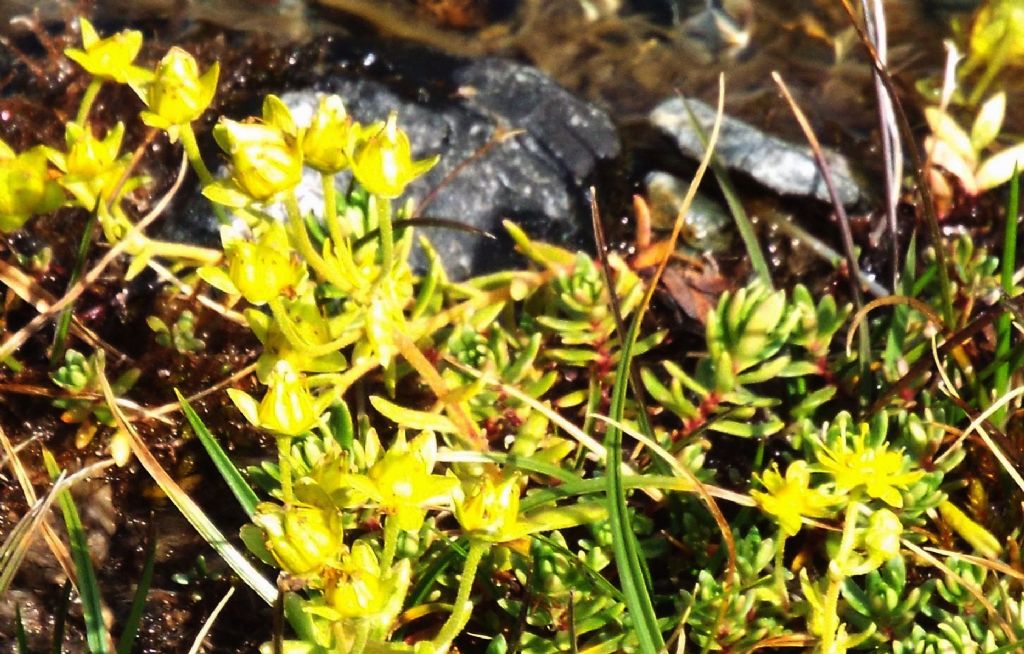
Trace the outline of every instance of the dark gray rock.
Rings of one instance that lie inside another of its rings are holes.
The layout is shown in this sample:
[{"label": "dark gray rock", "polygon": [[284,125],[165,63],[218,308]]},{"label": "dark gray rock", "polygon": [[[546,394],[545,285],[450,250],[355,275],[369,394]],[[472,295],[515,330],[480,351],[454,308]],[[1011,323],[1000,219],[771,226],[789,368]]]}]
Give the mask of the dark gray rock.
[{"label": "dark gray rock", "polygon": [[[746,122],[726,116],[723,120],[715,153],[726,168],[744,173],[763,185],[781,194],[814,197],[825,202],[830,202],[828,191],[809,147],[795,144],[764,133]],[[698,160],[704,155],[704,145],[687,112],[686,102],[705,133],[709,135],[715,119],[715,109],[699,100],[674,98],[663,102],[650,113],[650,123],[671,136],[685,155]],[[865,198],[865,193],[858,183],[847,158],[825,149],[825,157],[830,167],[840,201],[847,206],[855,205]]]},{"label": "dark gray rock", "polygon": [[[585,197],[585,183],[600,161],[617,155],[620,147],[616,129],[605,113],[573,96],[534,68],[498,59],[486,59],[457,66],[450,73],[450,92],[438,98],[436,92],[426,101],[398,90],[381,81],[346,73],[329,75],[311,89],[281,94],[300,124],[313,112],[322,94],[336,93],[344,99],[347,110],[363,123],[382,119],[397,109],[400,125],[409,135],[415,158],[441,154],[440,164],[410,186],[406,194],[418,203],[461,166],[426,206],[421,215],[457,221],[494,234],[498,241],[462,231],[433,227],[420,229],[437,249],[450,276],[459,279],[516,265],[518,260],[500,222],[507,217],[521,225],[531,236],[573,248],[590,246],[588,207]],[[299,194],[304,209],[320,208],[320,190],[317,176],[309,174]],[[500,128],[519,132],[476,156]],[[339,188],[345,188],[349,179],[339,175]]]}]

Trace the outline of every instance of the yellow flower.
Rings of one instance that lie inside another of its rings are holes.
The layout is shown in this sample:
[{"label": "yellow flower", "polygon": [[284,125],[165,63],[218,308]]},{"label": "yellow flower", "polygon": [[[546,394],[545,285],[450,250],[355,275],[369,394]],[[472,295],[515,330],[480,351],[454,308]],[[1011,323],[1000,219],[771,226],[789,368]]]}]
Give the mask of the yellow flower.
[{"label": "yellow flower", "polygon": [[369,470],[366,475],[348,475],[344,481],[355,491],[366,496],[397,521],[398,527],[405,531],[416,531],[421,527],[428,507],[447,503],[452,490],[459,482],[454,478],[430,474],[435,464],[437,447],[435,437],[431,432],[424,432],[407,444],[403,434]]},{"label": "yellow flower", "polygon": [[220,64],[215,63],[200,77],[197,63],[192,55],[179,47],[172,47],[157,66],[154,79],[143,85],[136,85],[135,89],[149,110],[140,112],[140,117],[147,125],[168,131],[173,141],[177,136],[177,127],[191,122],[199,118],[211,103],[216,90]]},{"label": "yellow flower", "polygon": [[521,537],[518,528],[519,518],[520,490],[518,477],[513,476],[495,485],[491,475],[486,474],[472,485],[468,495],[460,488],[456,489],[454,505],[456,518],[464,531],[471,537],[494,542],[503,542]]},{"label": "yellow flower", "polygon": [[382,572],[376,555],[371,547],[365,542],[360,540],[353,544],[350,554],[343,558],[339,570],[342,574],[328,584],[324,594],[328,605],[336,611],[339,618],[361,618],[376,615],[383,611],[391,596],[390,589],[381,579]]},{"label": "yellow flower", "polygon": [[301,180],[303,161],[298,132],[288,109],[279,98],[270,94],[264,101],[262,121],[239,122],[224,118],[212,129],[215,140],[230,157],[231,169],[230,183],[219,182],[206,186],[203,191],[208,198],[225,206],[240,207],[254,201],[266,203],[272,201],[280,194],[293,190]]},{"label": "yellow flower", "polygon": [[57,183],[52,182],[45,152],[42,148],[33,148],[17,155],[7,144],[0,140],[0,231],[6,232],[21,228],[28,219],[34,215],[53,211],[61,205],[65,196]]},{"label": "yellow flower", "polygon": [[343,527],[336,515],[327,510],[303,504],[292,504],[286,507],[271,503],[260,503],[252,520],[263,531],[265,546],[279,566],[291,575],[300,576],[316,575],[326,565],[335,560],[343,546]]},{"label": "yellow flower", "polygon": [[281,294],[283,290],[297,283],[301,276],[301,268],[291,260],[289,251],[281,247],[285,243],[277,242],[269,231],[256,243],[242,242],[233,247],[229,253],[229,275],[241,295],[253,304],[260,305]]},{"label": "yellow flower", "polygon": [[75,123],[67,123],[65,136],[68,149],[66,153],[47,148],[46,153],[51,162],[65,174],[58,181],[75,199],[80,206],[92,211],[101,199],[108,199],[125,171],[127,164],[127,158],[119,158],[125,126],[120,122],[107,132],[103,139],[96,138],[88,127],[83,127]]},{"label": "yellow flower", "polygon": [[350,154],[359,131],[358,127],[347,114],[340,97],[335,94],[322,98],[303,139],[303,150],[306,164],[324,174],[335,174],[348,166]]},{"label": "yellow flower", "polygon": [[259,232],[254,241],[238,238],[222,238],[228,265],[227,271],[212,266],[204,267],[199,270],[200,277],[219,290],[232,295],[240,295],[253,305],[261,305],[281,295],[284,290],[298,284],[302,278],[302,266],[290,256],[292,252],[284,227],[279,223],[269,223],[258,227]]},{"label": "yellow flower", "polygon": [[496,543],[504,543],[522,539],[531,534],[559,529],[566,529],[607,518],[607,509],[603,502],[582,502],[532,511],[527,514],[520,514],[520,479],[514,475],[496,484],[492,474],[485,474],[469,483],[468,491],[460,486],[455,487],[452,494],[456,517],[467,536],[475,540]]},{"label": "yellow flower", "polygon": [[360,335],[359,329],[345,329],[347,322],[344,316],[326,316],[322,307],[309,288],[306,293],[293,300],[282,300],[283,315],[277,312],[272,316],[260,310],[250,309],[245,312],[250,328],[263,345],[263,352],[257,362],[256,376],[262,381],[266,380],[275,363],[280,359],[286,359],[298,372],[327,373],[338,372],[347,366],[346,359],[340,349],[358,339]]},{"label": "yellow flower", "polygon": [[783,533],[788,536],[796,535],[801,528],[803,517],[825,518],[834,515],[838,499],[810,486],[810,469],[805,461],[799,460],[791,463],[787,468],[785,478],[780,474],[777,465],[766,471],[761,479],[766,491],[752,490],[751,494],[763,511],[772,515],[778,522]]},{"label": "yellow flower", "polygon": [[896,508],[903,507],[902,491],[925,475],[921,470],[906,471],[908,462],[902,452],[888,449],[887,443],[867,447],[866,441],[869,426],[862,423],[860,432],[852,438],[852,448],[847,438],[841,439],[834,449],[820,443],[816,450],[818,461],[817,470],[830,474],[833,478],[837,492],[846,494],[862,488],[871,497],[876,498]]},{"label": "yellow flower", "polygon": [[[382,569],[374,549],[363,539],[353,544],[349,553],[343,556],[339,564],[324,571],[322,604],[315,602],[307,606],[306,610],[310,613],[344,625],[341,631],[355,632],[355,625],[361,623],[368,628],[370,638],[382,639],[393,630],[395,619],[402,610],[411,579],[411,560],[404,559],[390,569]],[[336,651],[349,651],[349,647],[343,647]]]},{"label": "yellow flower", "polygon": [[436,156],[417,161],[412,160],[410,143],[407,135],[397,127],[397,113],[392,113],[385,123],[377,123],[364,129],[361,141],[356,148],[352,164],[353,173],[362,186],[372,193],[384,198],[395,198],[401,195],[407,185],[416,178],[425,173],[436,164],[439,158]]},{"label": "yellow flower", "polygon": [[152,72],[132,64],[141,49],[143,38],[141,31],[126,30],[109,37],[100,39],[92,24],[86,18],[80,18],[83,49],[67,48],[64,52],[66,56],[74,61],[96,78],[119,83],[132,83],[146,80],[152,76]]},{"label": "yellow flower", "polygon": [[309,431],[319,422],[323,413],[332,400],[331,394],[327,393],[316,398],[307,386],[305,378],[298,374],[286,360],[280,360],[268,376],[267,385],[268,389],[259,403],[249,394],[237,389],[229,389],[228,394],[245,418],[253,425],[273,432],[276,436],[293,437]]}]

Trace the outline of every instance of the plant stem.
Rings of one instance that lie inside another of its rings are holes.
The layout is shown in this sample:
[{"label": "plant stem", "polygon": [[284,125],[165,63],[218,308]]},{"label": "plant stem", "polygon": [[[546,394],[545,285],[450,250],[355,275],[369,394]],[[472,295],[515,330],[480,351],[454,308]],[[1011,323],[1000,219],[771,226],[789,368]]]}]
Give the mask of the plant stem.
[{"label": "plant stem", "polygon": [[179,136],[189,162],[195,172],[204,186],[214,182],[213,176],[203,160],[195,135],[190,123],[179,126]]},{"label": "plant stem", "polygon": [[305,341],[297,330],[295,323],[288,314],[280,295],[269,300],[268,304],[274,321],[280,329],[282,333],[291,347],[301,352],[305,352],[309,349],[309,345]]},{"label": "plant stem", "polygon": [[339,287],[344,287],[343,280],[340,280],[321,255],[316,250],[310,238],[294,192],[287,194],[285,201],[285,206],[287,211],[292,239],[295,246],[311,268],[324,280]]},{"label": "plant stem", "polygon": [[323,192],[324,212],[324,220],[328,228],[332,242],[337,247],[345,238],[345,230],[339,219],[337,211],[337,191],[335,185],[335,176],[332,174],[322,174],[321,177]]},{"label": "plant stem", "polygon": [[376,215],[380,237],[382,260],[380,279],[382,279],[391,272],[393,265],[394,236],[392,226],[391,201],[370,195],[370,206]]},{"label": "plant stem", "polygon": [[994,55],[990,57],[985,70],[977,84],[973,89],[968,99],[968,104],[973,107],[978,104],[991,83],[1002,69],[1007,61],[1012,38],[1003,38],[996,48]]},{"label": "plant stem", "polygon": [[286,507],[292,503],[292,486],[290,456],[290,451],[291,437],[277,436],[276,439],[278,450],[278,465],[280,480],[282,498]]},{"label": "plant stem", "polygon": [[469,597],[479,564],[490,545],[485,541],[477,539],[471,539],[461,576],[456,599],[449,617],[433,641],[434,651],[440,653],[446,651],[458,634],[462,631],[472,612],[472,604],[468,602]]},{"label": "plant stem", "polygon": [[[214,182],[214,178],[203,160],[194,132],[189,122],[179,126],[179,136],[189,162],[199,178],[202,185],[206,186]],[[222,206],[213,201],[212,205],[219,222],[226,225],[229,221],[227,214]]]},{"label": "plant stem", "polygon": [[844,571],[847,566],[849,558],[853,550],[855,533],[856,519],[859,508],[859,501],[853,500],[847,505],[842,536],[838,552],[829,565],[829,585],[825,596],[824,605],[825,618],[820,651],[825,652],[833,651],[836,635],[840,626],[840,621],[838,613],[838,603],[842,583],[846,576]]},{"label": "plant stem", "polygon": [[84,128],[91,108],[103,84],[102,80],[94,77],[90,82],[82,98],[76,118],[76,123]]},{"label": "plant stem", "polygon": [[398,541],[399,531],[397,519],[393,516],[389,515],[384,522],[384,538],[381,565],[381,570],[390,570],[394,561]]},{"label": "plant stem", "polygon": [[784,547],[787,537],[785,533],[780,527],[777,538],[778,542],[775,554],[774,567],[774,573],[776,589],[784,608],[788,609],[790,604],[788,594],[785,583],[784,556]]},{"label": "plant stem", "polygon": [[349,654],[363,654],[369,639],[370,626],[368,620],[362,619],[357,622],[355,637],[351,649],[349,650]]},{"label": "plant stem", "polygon": [[151,256],[158,256],[171,259],[185,260],[206,265],[213,265],[219,262],[223,257],[223,253],[219,250],[186,244],[145,238],[145,244]]}]

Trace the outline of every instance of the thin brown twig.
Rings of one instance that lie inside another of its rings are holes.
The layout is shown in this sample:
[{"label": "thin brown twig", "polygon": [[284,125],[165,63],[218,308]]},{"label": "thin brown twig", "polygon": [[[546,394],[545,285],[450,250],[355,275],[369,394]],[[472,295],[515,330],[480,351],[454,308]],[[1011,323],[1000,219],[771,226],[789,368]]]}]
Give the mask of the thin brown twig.
[{"label": "thin brown twig", "polygon": [[862,309],[864,304],[862,291],[859,280],[861,275],[848,216],[838,194],[829,164],[825,158],[819,141],[804,113],[790,92],[787,85],[777,71],[773,71],[771,75],[790,107],[809,144],[829,194],[839,227],[848,265],[850,269],[848,277],[856,306],[858,310]]},{"label": "thin brown twig", "polygon": [[437,183],[418,204],[410,217],[411,220],[419,218],[430,204],[436,199],[437,195],[467,168],[487,154],[491,149],[520,134],[525,132],[521,129],[508,129],[500,124],[489,140],[460,162]]},{"label": "thin brown twig", "polygon": [[[899,277],[899,237],[896,211],[898,205],[903,163],[903,157],[898,128],[895,123],[893,102],[878,72],[873,70],[884,170],[884,186],[886,197],[886,215],[890,235],[891,277],[894,293],[897,288]],[[868,30],[883,65],[888,65],[887,56],[888,47],[884,3],[880,0],[862,0]]]},{"label": "thin brown twig", "polygon": [[[972,321],[957,332],[947,338],[937,349],[938,356],[943,356],[967,342],[989,325],[1002,313],[1002,307],[997,305],[985,309]],[[909,371],[888,387],[876,401],[868,409],[865,415],[870,416],[883,409],[891,398],[907,388],[933,365],[933,361],[926,357],[922,357],[911,367]],[[1022,296],[1022,302],[1011,300],[1014,305],[1020,306],[1024,300]]]},{"label": "thin brown twig", "polygon": [[893,81],[870,39],[864,30],[848,0],[839,0],[863,46],[867,50],[871,62],[883,83],[892,101],[896,119],[911,158],[918,191],[929,232],[934,247],[942,298],[943,319],[951,328],[954,321],[951,292],[951,287],[944,249],[933,197],[924,177],[924,166],[919,154],[914,146],[914,140],[909,121],[897,94]]},{"label": "thin brown twig", "polygon": [[[719,74],[718,100],[716,110],[716,118],[706,142],[705,153],[692,179],[686,195],[681,203],[674,222],[673,229],[669,237],[665,255],[658,264],[637,310],[639,320],[649,307],[656,288],[667,267],[670,257],[667,255],[673,251],[683,228],[686,215],[697,192],[698,187],[712,160],[714,149],[717,143],[724,113],[725,89],[725,74]],[[737,566],[737,556],[735,542],[731,530],[727,529],[722,533],[727,553],[727,564],[725,577],[722,586],[726,597],[730,597],[730,592],[735,582]],[[715,623],[714,631],[720,626],[730,605],[728,600],[721,603]]]},{"label": "thin brown twig", "polygon": [[[46,312],[56,300],[51,294],[20,269],[4,261],[0,261],[0,281],[9,288],[23,301],[33,306],[36,311],[40,313]],[[91,346],[104,349],[120,363],[133,361],[128,355],[123,353],[100,337],[77,318],[73,316],[70,328],[73,333]]]},{"label": "thin brown twig", "polygon": [[[209,387],[186,398],[186,401],[190,404],[209,395],[233,384],[237,381],[255,372],[257,365],[255,362],[242,368],[226,378]],[[154,416],[161,416],[181,410],[182,405],[177,401],[160,406],[150,411]]]},{"label": "thin brown twig", "polygon": [[[96,392],[68,392],[34,385],[9,383],[0,385],[0,393],[11,393],[58,399],[87,400],[97,400],[102,399],[102,395]],[[121,407],[144,418],[152,419],[169,425],[174,423],[170,420],[152,412],[148,409],[134,401],[119,397],[118,402]]]},{"label": "thin brown twig", "polygon": [[994,618],[1008,639],[1014,641],[1015,637],[1012,629],[1008,623],[988,599],[978,586],[957,573],[931,554],[915,544],[906,539],[901,539],[902,546],[909,550],[924,562],[938,569],[948,577],[954,579],[979,601],[992,618]]}]

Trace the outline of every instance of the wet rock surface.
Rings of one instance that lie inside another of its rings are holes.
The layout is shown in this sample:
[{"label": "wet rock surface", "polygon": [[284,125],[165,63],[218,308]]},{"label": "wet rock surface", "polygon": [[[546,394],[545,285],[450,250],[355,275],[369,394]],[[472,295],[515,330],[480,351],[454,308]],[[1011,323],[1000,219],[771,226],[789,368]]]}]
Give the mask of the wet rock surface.
[{"label": "wet rock surface", "polygon": [[[760,184],[780,194],[815,198],[824,202],[830,202],[828,190],[809,147],[792,143],[768,134],[741,120],[724,116],[715,152],[718,158],[728,169],[748,175]],[[715,118],[715,108],[695,99],[673,98],[660,103],[649,115],[650,123],[673,138],[682,153],[688,157],[699,160],[703,155],[705,147],[700,134],[693,124],[687,106],[705,134],[710,134]],[[855,205],[867,199],[867,192],[860,185],[850,162],[840,154],[825,149],[825,157],[829,165],[839,199],[846,206]]]},{"label": "wet rock surface", "polygon": [[[679,245],[685,249],[697,252],[726,253],[730,251],[733,239],[733,219],[718,202],[699,191],[693,198],[687,211]],[[653,171],[644,177],[644,186],[651,214],[652,225],[655,229],[669,232],[673,229],[678,213],[682,209],[689,185],[688,181],[664,171]]]},{"label": "wet rock surface", "polygon": [[[586,184],[601,162],[616,157],[620,148],[615,126],[604,112],[574,97],[535,68],[493,58],[466,63],[444,58],[439,65],[445,69],[445,84],[428,88],[421,85],[413,94],[409,68],[402,71],[401,85],[348,72],[330,73],[308,88],[281,94],[301,123],[313,112],[322,94],[335,93],[342,97],[349,112],[363,123],[383,119],[392,111],[398,111],[400,125],[409,135],[415,157],[441,154],[441,163],[409,187],[407,194],[417,206],[427,201],[417,212],[422,216],[456,221],[495,235],[500,242],[463,231],[435,227],[421,230],[437,250],[450,276],[459,279],[512,266],[518,260],[500,222],[511,218],[533,237],[575,248],[589,247],[589,210],[585,195]],[[197,240],[196,228],[203,232],[198,240],[210,240],[215,230],[204,201],[198,197],[189,210],[189,220],[173,229],[171,234]],[[300,190],[300,205],[309,210],[321,207],[319,180],[316,175],[307,175]],[[436,75],[438,65],[426,60],[419,69]],[[345,189],[350,179],[339,175],[338,186]]]}]

